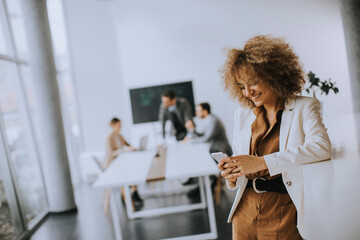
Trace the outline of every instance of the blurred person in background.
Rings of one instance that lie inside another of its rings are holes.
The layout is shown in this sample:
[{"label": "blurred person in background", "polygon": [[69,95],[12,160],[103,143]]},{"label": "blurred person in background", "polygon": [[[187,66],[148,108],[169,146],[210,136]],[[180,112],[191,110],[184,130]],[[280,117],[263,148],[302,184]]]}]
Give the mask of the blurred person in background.
[{"label": "blurred person in background", "polygon": [[[106,149],[105,162],[104,169],[108,168],[111,164],[116,158],[117,156],[123,152],[130,151],[135,151],[137,148],[132,147],[129,142],[125,140],[125,139],[120,132],[121,128],[121,120],[115,117],[111,119],[109,124],[113,132],[108,136],[106,143]],[[132,199],[134,202],[135,207],[143,207],[143,200],[140,196],[137,190],[137,186],[131,186],[132,191]],[[109,200],[110,195],[110,191],[106,189],[105,196],[105,212],[108,212],[107,208]],[[123,189],[122,194],[123,196]]]},{"label": "blurred person in background", "polygon": [[172,127],[170,135],[172,136],[175,135],[177,141],[183,140],[187,134],[187,130],[185,125],[188,121],[192,120],[193,112],[190,104],[188,100],[184,98],[178,98],[173,90],[168,90],[163,92],[161,98],[162,103],[160,106],[159,115],[159,119],[162,125],[162,132],[164,140],[165,138],[165,122],[170,119]]},{"label": "blurred person in background", "polygon": [[[232,156],[232,150],[228,140],[224,126],[220,119],[211,112],[211,108],[209,104],[205,102],[196,105],[196,116],[199,118],[204,120],[202,128],[204,131],[200,133],[196,130],[194,122],[192,121],[187,122],[186,125],[188,133],[183,141],[184,144],[209,143],[210,147],[209,152],[212,153],[217,152],[221,152],[225,153],[229,156]],[[210,185],[214,188],[218,177],[214,176],[210,177],[212,184]],[[195,178],[191,178],[184,184],[188,184],[196,182]],[[215,160],[213,161],[217,164]]]},{"label": "blurred person in background", "polygon": [[203,125],[204,132],[200,133],[196,131],[195,126],[193,122],[189,122],[186,126],[189,133],[184,140],[184,143],[192,144],[206,142],[210,143],[210,150],[209,148],[210,153],[217,152],[223,152],[230,156],[232,155],[232,150],[227,137],[226,133],[225,128],[222,122],[218,117],[211,113],[211,108],[208,103],[204,102],[197,105],[196,108],[196,116],[201,119],[204,119],[204,127]]},{"label": "blurred person in background", "polygon": [[120,133],[121,127],[121,120],[115,117],[113,118],[112,118],[109,124],[112,129],[112,133],[108,136],[106,144],[106,156],[105,167],[106,169],[121,152],[130,151],[134,151],[137,149],[130,145]]}]

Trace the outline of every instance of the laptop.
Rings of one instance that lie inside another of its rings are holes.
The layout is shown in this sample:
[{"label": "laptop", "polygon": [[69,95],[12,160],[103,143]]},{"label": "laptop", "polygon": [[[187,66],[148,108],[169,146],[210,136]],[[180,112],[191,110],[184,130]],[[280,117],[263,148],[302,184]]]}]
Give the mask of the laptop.
[{"label": "laptop", "polygon": [[146,150],[147,145],[148,141],[148,135],[145,135],[140,138],[140,142],[139,146],[138,151],[142,151]]}]

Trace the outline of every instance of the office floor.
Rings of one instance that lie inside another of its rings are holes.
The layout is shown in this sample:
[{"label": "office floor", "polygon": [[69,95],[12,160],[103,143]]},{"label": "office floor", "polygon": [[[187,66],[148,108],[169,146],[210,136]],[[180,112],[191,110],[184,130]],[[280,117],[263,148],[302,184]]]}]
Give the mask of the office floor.
[{"label": "office floor", "polygon": [[[104,215],[101,203],[102,191],[99,189],[95,189],[86,184],[82,184],[76,189],[75,193],[78,210],[77,213],[50,215],[30,238],[30,240],[79,240],[96,240],[100,239],[105,240],[113,240],[114,236],[111,216]],[[127,219],[124,205],[119,199],[120,212],[121,220],[120,218],[123,239],[130,240],[148,240],[180,236],[186,234],[192,234],[201,233],[209,231],[208,218],[206,210],[202,210],[156,217],[131,220]],[[227,217],[236,192],[229,191],[223,186],[220,205],[215,205],[215,209],[218,233],[218,239],[223,240],[231,240],[231,224],[226,223]],[[182,204],[190,202],[197,202],[200,197],[196,194],[179,194],[162,197],[147,196],[144,200],[144,209],[148,209],[157,206],[166,206],[172,204]]]}]

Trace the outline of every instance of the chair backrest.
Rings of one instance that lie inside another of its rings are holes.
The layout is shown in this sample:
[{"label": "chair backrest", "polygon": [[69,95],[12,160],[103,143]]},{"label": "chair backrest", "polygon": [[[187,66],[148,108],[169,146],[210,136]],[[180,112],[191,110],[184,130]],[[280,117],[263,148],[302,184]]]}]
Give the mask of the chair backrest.
[{"label": "chair backrest", "polygon": [[105,168],[101,160],[100,161],[97,157],[93,156],[92,157],[99,168],[103,173],[105,170]]},{"label": "chair backrest", "polygon": [[148,141],[148,135],[145,135],[140,138],[140,142],[138,150],[141,151],[147,150],[146,149]]}]

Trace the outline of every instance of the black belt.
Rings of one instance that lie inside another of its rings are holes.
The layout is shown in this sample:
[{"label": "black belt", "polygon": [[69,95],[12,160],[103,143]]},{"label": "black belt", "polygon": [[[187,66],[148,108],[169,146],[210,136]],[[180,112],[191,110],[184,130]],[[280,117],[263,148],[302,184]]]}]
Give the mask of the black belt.
[{"label": "black belt", "polygon": [[282,194],[288,193],[286,188],[282,180],[282,178],[281,176],[277,178],[272,180],[268,180],[260,177],[260,178],[250,179],[249,178],[246,188],[253,188],[256,193],[273,192],[281,193]]}]

